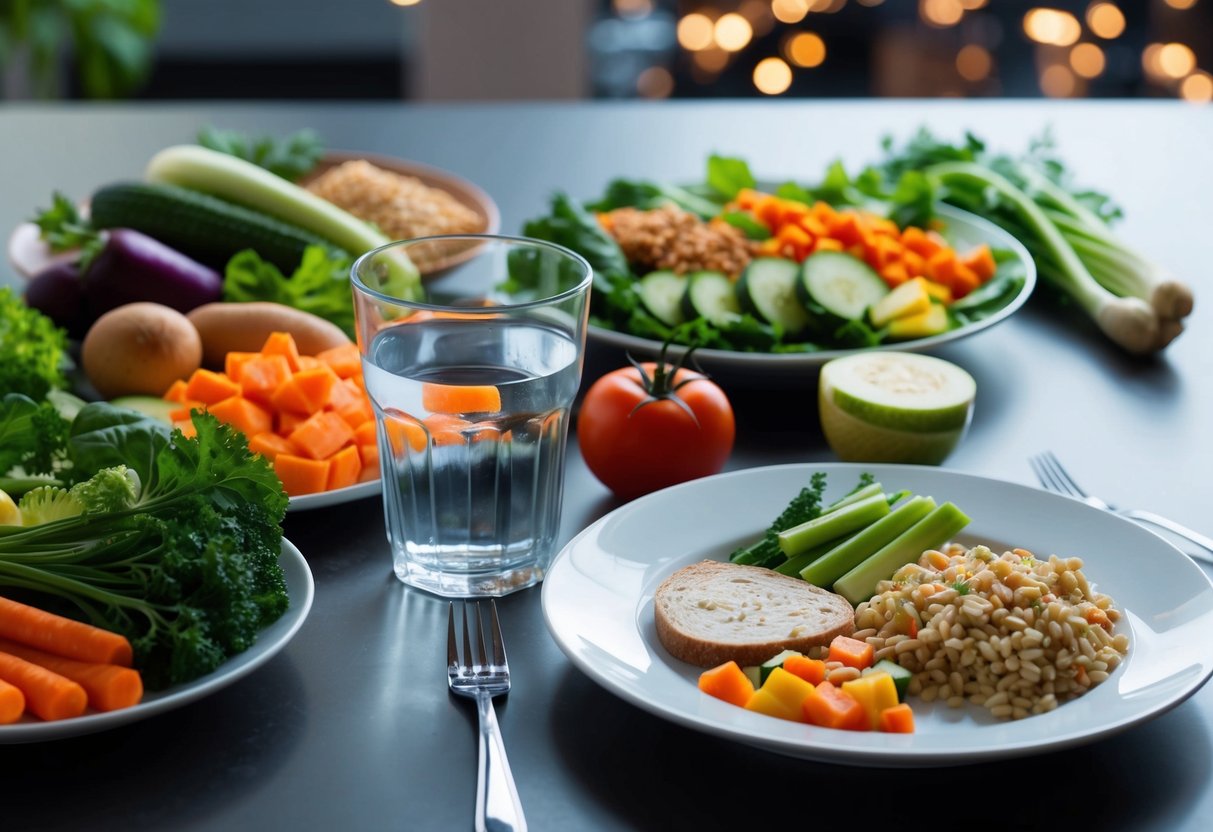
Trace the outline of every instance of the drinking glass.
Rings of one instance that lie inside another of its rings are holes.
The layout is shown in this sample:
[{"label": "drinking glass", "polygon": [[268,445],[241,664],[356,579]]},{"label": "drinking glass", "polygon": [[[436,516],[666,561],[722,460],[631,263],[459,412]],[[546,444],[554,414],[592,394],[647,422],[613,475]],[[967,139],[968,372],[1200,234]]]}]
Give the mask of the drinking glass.
[{"label": "drinking glass", "polygon": [[[405,583],[447,597],[499,596],[540,582],[558,543],[568,418],[582,372],[592,268],[581,256],[560,246],[536,240],[488,235],[437,236],[396,242],[362,255],[352,267],[357,333],[367,391],[376,415],[386,528],[396,575]],[[442,267],[419,283],[409,279],[406,260]]]}]

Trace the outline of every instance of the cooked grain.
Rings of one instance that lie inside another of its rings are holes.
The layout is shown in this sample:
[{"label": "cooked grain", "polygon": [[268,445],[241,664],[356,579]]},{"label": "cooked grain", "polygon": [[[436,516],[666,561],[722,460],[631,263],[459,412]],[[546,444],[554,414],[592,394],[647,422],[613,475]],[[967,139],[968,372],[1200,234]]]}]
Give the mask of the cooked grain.
[{"label": "cooked grain", "polygon": [[754,247],[737,228],[718,220],[707,222],[670,204],[651,210],[621,208],[599,215],[600,224],[616,240],[628,261],[638,273],[668,269],[680,274],[703,270],[720,271],[731,277],[737,277],[753,258]]}]

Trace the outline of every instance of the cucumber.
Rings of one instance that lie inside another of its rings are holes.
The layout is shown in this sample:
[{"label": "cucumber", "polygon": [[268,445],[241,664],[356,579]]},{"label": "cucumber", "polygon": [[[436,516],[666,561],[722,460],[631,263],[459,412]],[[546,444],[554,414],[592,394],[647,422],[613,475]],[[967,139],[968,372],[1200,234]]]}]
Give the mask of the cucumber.
[{"label": "cucumber", "polygon": [[308,245],[319,245],[332,248],[331,244],[319,236],[281,222],[269,216],[203,193],[175,186],[135,182],[105,186],[94,193],[90,201],[90,220],[97,229],[130,228],[148,235],[192,258],[221,272],[234,254],[249,247],[288,275],[297,268]]},{"label": "cucumber", "polygon": [[720,326],[737,319],[741,311],[734,284],[725,274],[717,271],[698,271],[688,275],[686,292],[682,303],[684,315],[688,318],[702,317],[715,325]]},{"label": "cucumber", "polygon": [[[351,254],[360,255],[392,242],[374,227],[310,192],[250,162],[196,145],[178,145],[161,150],[150,160],[144,176],[150,182],[171,184],[209,194],[264,213],[322,237]],[[372,288],[395,297],[415,299],[422,295],[419,272],[403,251],[395,250],[383,260],[388,272],[380,276]]]},{"label": "cucumber", "polygon": [[782,666],[785,660],[792,656],[803,655],[799,652],[794,650],[785,650],[758,666],[759,674],[759,686],[764,683],[773,670]]},{"label": "cucumber", "polygon": [[764,257],[753,260],[745,270],[737,284],[741,304],[754,312],[764,320],[781,327],[787,335],[798,335],[807,328],[810,322],[809,314],[796,294],[800,269],[794,262],[782,258]]},{"label": "cucumber", "polygon": [[152,396],[142,395],[127,395],[112,399],[108,402],[115,407],[136,411],[166,424],[172,424],[171,413],[182,405]]},{"label": "cucumber", "polygon": [[762,681],[759,666],[747,666],[742,668],[743,673],[747,676],[755,689],[760,688]]},{"label": "cucumber", "polygon": [[908,693],[908,688],[913,676],[911,671],[894,662],[887,659],[883,659],[861,672],[863,676],[882,672],[887,673],[892,679],[896,688],[899,702],[904,702]]},{"label": "cucumber", "polygon": [[846,253],[824,251],[809,256],[802,264],[797,287],[801,300],[809,310],[819,328],[829,332],[846,321],[866,319],[868,308],[876,304],[889,293],[889,289],[879,275],[864,262]]},{"label": "cucumber", "polygon": [[637,290],[646,309],[663,323],[673,327],[685,321],[682,302],[687,286],[687,278],[672,271],[662,270],[648,273],[638,281]]}]

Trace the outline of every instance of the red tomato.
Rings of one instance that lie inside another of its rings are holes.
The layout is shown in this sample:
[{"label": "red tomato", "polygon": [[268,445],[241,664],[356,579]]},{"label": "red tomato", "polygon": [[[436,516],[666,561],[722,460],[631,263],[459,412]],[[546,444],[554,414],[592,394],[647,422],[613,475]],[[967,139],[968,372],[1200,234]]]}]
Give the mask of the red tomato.
[{"label": "red tomato", "polygon": [[734,412],[725,394],[712,380],[687,369],[678,369],[671,380],[667,371],[654,379],[656,363],[643,363],[644,375],[635,367],[620,368],[598,379],[586,393],[578,416],[577,437],[581,453],[592,473],[618,497],[626,500],[685,481],[719,472],[729,457],[735,437]]}]

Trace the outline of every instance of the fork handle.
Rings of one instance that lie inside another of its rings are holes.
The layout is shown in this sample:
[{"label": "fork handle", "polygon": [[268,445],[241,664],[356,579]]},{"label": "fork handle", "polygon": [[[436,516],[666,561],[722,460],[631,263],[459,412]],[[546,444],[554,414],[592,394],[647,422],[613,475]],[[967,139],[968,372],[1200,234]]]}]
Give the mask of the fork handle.
[{"label": "fork handle", "polygon": [[476,696],[479,716],[478,767],[475,832],[525,832],[527,825],[506,753],[491,697],[486,694]]},{"label": "fork handle", "polygon": [[1151,524],[1165,529],[1201,547],[1213,555],[1213,539],[1199,533],[1165,517],[1143,510],[1127,510],[1123,512],[1126,517]]}]

